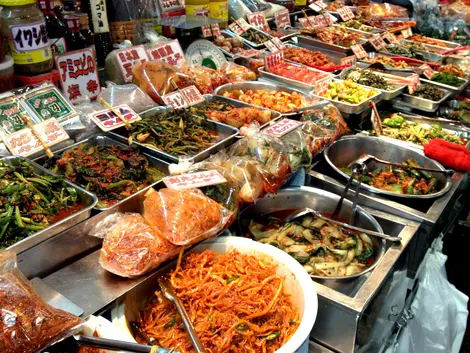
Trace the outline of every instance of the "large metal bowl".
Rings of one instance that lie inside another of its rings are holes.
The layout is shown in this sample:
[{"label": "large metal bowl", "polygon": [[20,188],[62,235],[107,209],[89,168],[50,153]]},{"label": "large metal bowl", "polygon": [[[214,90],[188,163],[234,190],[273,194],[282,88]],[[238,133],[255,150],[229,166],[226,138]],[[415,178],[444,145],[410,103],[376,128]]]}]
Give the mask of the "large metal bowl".
[{"label": "large metal bowl", "polygon": [[[246,234],[249,226],[250,220],[269,214],[280,211],[289,210],[297,210],[308,207],[316,210],[324,214],[333,213],[340,197],[332,193],[316,188],[303,186],[299,188],[288,188],[279,190],[276,194],[270,194],[259,200],[255,204],[248,207],[240,213],[238,223],[241,234]],[[309,277],[322,280],[347,280],[358,277],[372,270],[380,260],[384,253],[386,244],[385,240],[375,237],[371,237],[376,251],[375,261],[370,267],[359,273],[354,275],[341,277],[327,277],[312,275]],[[356,226],[383,233],[382,228],[374,218],[362,208],[358,206],[356,216]],[[343,205],[338,216],[341,220],[349,220],[352,209],[352,202],[348,200],[344,200]]]},{"label": "large metal bowl", "polygon": [[[401,163],[409,158],[413,159],[423,167],[439,170],[446,170],[443,166],[437,162],[424,156],[423,152],[416,150],[394,142],[374,137],[358,136],[357,135],[344,137],[338,140],[325,150],[325,158],[332,168],[346,179],[350,177],[339,169],[345,167],[365,154],[369,154],[383,160],[402,164]],[[426,195],[407,195],[397,194],[376,188],[366,184],[361,184],[361,188],[365,189],[371,192],[402,198],[425,199],[437,198],[448,192],[451,186],[451,180],[442,173],[431,173],[432,176],[439,180],[444,187],[438,192]]]}]

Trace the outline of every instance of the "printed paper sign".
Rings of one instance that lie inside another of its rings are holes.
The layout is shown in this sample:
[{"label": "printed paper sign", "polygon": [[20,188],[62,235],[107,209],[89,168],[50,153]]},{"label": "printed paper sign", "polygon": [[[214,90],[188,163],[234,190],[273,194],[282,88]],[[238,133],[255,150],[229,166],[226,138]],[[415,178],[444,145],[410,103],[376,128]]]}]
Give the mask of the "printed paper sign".
[{"label": "printed paper sign", "polygon": [[272,40],[269,40],[264,43],[264,44],[271,52],[275,52],[279,50],[279,48],[275,45],[277,44],[274,44]]},{"label": "printed paper sign", "polygon": [[409,28],[405,30],[402,30],[401,32],[402,34],[405,39],[406,39],[412,36],[413,35],[412,30],[413,29]]},{"label": "printed paper sign", "polygon": [[102,33],[109,33],[109,25],[107,16],[106,1],[104,0],[90,0],[90,5],[92,16],[93,27],[93,31],[95,34]]},{"label": "printed paper sign", "polygon": [[38,50],[45,48],[49,46],[49,40],[47,36],[47,31],[45,21],[35,22],[37,23],[16,25],[10,26],[11,37],[13,41],[15,50],[19,52],[28,52]]},{"label": "printed paper sign", "polygon": [[349,7],[345,6],[344,7],[338,8],[338,12],[343,21],[347,21],[353,19],[355,16],[351,9]]},{"label": "printed paper sign", "polygon": [[179,190],[193,188],[199,188],[201,187],[225,183],[228,181],[216,170],[207,170],[209,171],[204,171],[179,175],[171,176],[166,177],[162,179],[166,186],[172,189]]},{"label": "printed paper sign", "polygon": [[81,98],[88,97],[92,99],[96,98],[101,91],[97,65],[94,56],[93,50],[89,48],[59,55],[55,57],[56,66],[60,72],[60,77],[63,91],[71,102]]},{"label": "printed paper sign", "polygon": [[58,121],[53,118],[47,120],[34,125],[33,128],[35,133],[29,128],[26,128],[15,132],[5,137],[4,140],[5,144],[13,155],[19,155],[25,157],[29,156],[44,149],[42,144],[35,134],[39,135],[42,140],[49,147],[59,143],[69,138],[68,135]]},{"label": "printed paper sign", "polygon": [[42,121],[50,118],[54,118],[60,122],[64,121],[77,115],[77,113],[71,104],[66,100],[55,86],[51,85],[51,86],[25,94],[21,99],[27,108],[31,111],[33,115],[37,117]]},{"label": "printed paper sign", "polygon": [[266,32],[269,31],[269,26],[267,21],[263,13],[261,12],[256,12],[248,14],[247,13],[248,22],[254,27]]},{"label": "printed paper sign", "polygon": [[178,91],[172,92],[163,96],[162,95],[162,99],[166,105],[170,106],[174,109],[182,109],[205,101],[204,97],[203,97],[198,89],[194,85],[187,87],[183,88]]},{"label": "printed paper sign", "polygon": [[415,74],[413,74],[407,78],[409,81],[408,88],[409,94],[413,94],[416,88],[419,84],[420,83],[419,79],[419,75],[414,73]]},{"label": "printed paper sign", "polygon": [[243,50],[239,51],[236,55],[242,57],[248,58],[256,56],[261,54],[264,51],[253,49],[249,49],[247,50]]},{"label": "printed paper sign", "polygon": [[123,75],[125,82],[131,82],[133,75],[132,67],[136,64],[147,62],[149,61],[149,57],[143,45],[139,45],[128,48],[116,50],[116,55],[117,61]]},{"label": "printed paper sign", "polygon": [[213,36],[216,37],[220,35],[221,35],[221,33],[220,29],[219,24],[215,23],[217,24],[212,24],[210,25]]},{"label": "printed paper sign", "polygon": [[265,61],[265,70],[269,72],[274,66],[284,61],[284,56],[283,51],[279,51],[268,54],[267,54],[264,59]]},{"label": "printed paper sign", "polygon": [[303,17],[304,18],[299,18],[298,20],[301,25],[305,28],[310,28],[312,27],[312,23],[310,22],[309,18]]},{"label": "printed paper sign", "polygon": [[324,13],[323,16],[325,17],[328,24],[329,25],[336,23],[339,20],[336,17],[329,13]]},{"label": "printed paper sign", "polygon": [[239,35],[240,35],[245,32],[244,31],[241,27],[237,22],[233,22],[228,26],[230,30]]},{"label": "printed paper sign", "polygon": [[356,65],[357,60],[355,55],[353,55],[351,56],[345,57],[341,59],[341,65],[348,65],[352,66]]},{"label": "printed paper sign", "polygon": [[147,51],[150,60],[160,60],[164,61],[169,64],[175,66],[179,64],[180,62],[184,61],[184,54],[180,44],[178,40],[173,40],[168,42],[163,43],[152,48]]},{"label": "printed paper sign", "polygon": [[252,27],[246,22],[244,18],[240,18],[237,20],[236,21],[242,29],[243,31],[247,31],[247,30]]},{"label": "printed paper sign", "polygon": [[283,10],[276,12],[274,15],[276,27],[279,29],[285,29],[283,28],[291,27],[291,25],[289,13],[287,9],[283,9]]},{"label": "printed paper sign", "polygon": [[399,44],[399,42],[394,34],[393,34],[389,32],[385,32],[383,35],[383,38],[387,40],[390,44]]},{"label": "printed paper sign", "polygon": [[375,49],[377,51],[379,51],[386,46],[386,44],[380,36],[379,34],[373,34],[369,39],[369,41]]},{"label": "printed paper sign", "polygon": [[315,92],[316,94],[320,94],[326,91],[332,81],[332,77],[330,76],[326,76],[326,77],[315,82]]},{"label": "printed paper sign", "polygon": [[[102,131],[110,131],[126,125],[126,123],[113,112],[109,108],[101,111],[93,113],[91,118]],[[128,123],[132,123],[141,120],[140,116],[136,113],[128,106],[125,104],[113,107],[118,110]]]},{"label": "printed paper sign", "polygon": [[327,5],[321,0],[317,0],[309,5],[309,7],[313,10],[317,12],[321,12],[322,10],[326,8]]},{"label": "printed paper sign", "polygon": [[326,18],[322,15],[319,15],[315,17],[316,19],[316,26],[319,27],[327,27],[329,25]]},{"label": "printed paper sign", "polygon": [[285,48],[285,46],[280,39],[275,37],[270,41],[280,50],[281,50]]},{"label": "printed paper sign", "polygon": [[435,72],[429,65],[425,64],[419,67],[419,68],[423,70],[423,75],[429,79],[431,79]]},{"label": "printed paper sign", "polygon": [[0,130],[4,132],[5,135],[11,134],[27,127],[27,124],[23,122],[22,115],[26,115],[26,116],[30,121],[34,121],[29,114],[21,104],[18,104],[18,100],[13,96],[0,100]]},{"label": "printed paper sign", "polygon": [[204,37],[211,37],[213,35],[211,29],[211,25],[204,25],[200,28],[202,29],[202,33]]},{"label": "printed paper sign", "polygon": [[298,127],[303,124],[302,122],[284,118],[263,130],[262,133],[269,134],[269,135],[277,137],[281,137],[290,132]]},{"label": "printed paper sign", "polygon": [[354,53],[354,54],[359,60],[364,58],[367,57],[367,52],[366,52],[361,44],[351,45],[351,49]]}]

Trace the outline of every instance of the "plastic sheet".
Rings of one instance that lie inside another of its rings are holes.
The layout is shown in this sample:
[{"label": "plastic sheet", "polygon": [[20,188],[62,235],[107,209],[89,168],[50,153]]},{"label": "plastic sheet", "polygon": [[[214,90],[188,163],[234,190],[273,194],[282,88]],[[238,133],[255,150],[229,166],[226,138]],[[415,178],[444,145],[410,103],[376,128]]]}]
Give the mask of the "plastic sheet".
[{"label": "plastic sheet", "polygon": [[362,9],[362,17],[367,18],[378,20],[384,20],[398,18],[409,18],[406,8],[399,6],[387,3],[379,4],[381,3],[371,3],[370,5]]},{"label": "plastic sheet", "polygon": [[231,218],[232,212],[205,195],[201,190],[195,189],[186,189],[182,190],[168,189],[163,189],[157,192],[152,189],[145,196],[143,216],[150,226],[164,238],[173,244],[187,246],[216,235],[223,230],[227,223]]},{"label": "plastic sheet", "polygon": [[127,105],[137,113],[139,113],[152,108],[156,106],[156,104],[150,97],[150,96],[143,91],[137,86],[133,84],[120,85],[116,85],[108,83],[107,88],[103,89],[99,95],[98,94],[97,101],[101,98],[108,102],[111,106],[115,106],[123,104]]},{"label": "plastic sheet", "polygon": [[100,254],[99,262],[102,267],[108,271],[122,277],[128,277],[133,278],[144,274],[154,269],[164,262],[176,256],[181,249],[160,236],[158,232],[151,228],[150,226],[140,214],[134,213],[116,213],[107,217],[102,221],[97,224],[90,234],[97,237],[104,238]]},{"label": "plastic sheet", "polygon": [[311,167],[312,159],[312,154],[307,144],[306,137],[303,131],[302,132],[302,127],[298,127],[298,128],[288,133],[280,138],[285,145],[288,157],[289,164],[292,172],[296,172],[298,170],[302,168],[308,169]]},{"label": "plastic sheet", "polygon": [[226,77],[229,82],[233,83],[245,81],[256,80],[256,74],[249,69],[243,66],[236,64],[232,62],[226,62],[220,69],[221,73]]},{"label": "plastic sheet", "polygon": [[202,94],[210,94],[218,87],[224,84],[229,83],[227,77],[221,72],[215,70],[208,67],[202,66],[191,66],[183,65],[180,72],[185,75],[191,78],[198,89]]},{"label": "plastic sheet", "polygon": [[262,176],[255,163],[246,159],[238,157],[232,157],[223,163],[224,171],[223,175],[231,178],[236,181],[239,187],[239,197],[242,202],[247,203],[253,203],[258,199],[262,197],[264,193],[263,182]]},{"label": "plastic sheet", "polygon": [[290,170],[286,148],[280,139],[266,134],[259,133],[248,139],[246,138],[239,141],[230,148],[230,155],[234,157],[243,157],[251,161],[256,166],[263,178],[263,187],[266,192],[270,193],[274,192],[286,181],[289,176]]},{"label": "plastic sheet", "polygon": [[73,333],[73,329],[83,322],[76,316],[54,308],[44,302],[34,291],[31,285],[18,268],[15,253],[7,251],[0,251],[0,353],[30,353],[39,352],[53,343]]}]

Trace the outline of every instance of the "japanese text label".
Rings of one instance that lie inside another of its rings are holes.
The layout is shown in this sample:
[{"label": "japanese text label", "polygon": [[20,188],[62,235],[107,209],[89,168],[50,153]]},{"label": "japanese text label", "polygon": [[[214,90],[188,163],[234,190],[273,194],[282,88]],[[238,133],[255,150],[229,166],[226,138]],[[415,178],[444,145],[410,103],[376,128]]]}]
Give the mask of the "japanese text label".
[{"label": "japanese text label", "polygon": [[166,62],[171,65],[175,66],[179,64],[180,62],[184,61],[184,54],[180,44],[178,40],[172,40],[172,41],[161,44],[155,47],[148,50],[148,54],[151,60],[161,60]]},{"label": "japanese text label", "polygon": [[27,113],[22,105],[18,103],[14,96],[3,99],[0,102],[0,129],[6,134],[10,134],[27,127],[26,123],[24,123],[21,116],[25,114],[31,120],[31,116]]},{"label": "japanese text label", "polygon": [[166,177],[162,179],[166,186],[169,188],[178,190],[192,188],[199,188],[204,186],[215,185],[228,182],[217,170],[209,170],[205,171],[185,174]]},{"label": "japanese text label", "polygon": [[284,118],[263,130],[262,132],[276,137],[281,137],[303,124],[302,122]]},{"label": "japanese text label", "polygon": [[264,57],[265,63],[265,70],[269,72],[274,66],[284,61],[284,56],[283,51],[277,51],[270,54],[268,54]]},{"label": "japanese text label", "polygon": [[431,79],[435,72],[429,65],[425,64],[421,65],[423,66],[418,67],[423,70],[423,75],[429,79]]},{"label": "japanese text label", "polygon": [[41,49],[45,48],[49,46],[49,40],[47,36],[47,33],[45,21],[37,22],[37,23],[21,25],[16,25],[10,26],[11,35],[14,45],[15,50],[19,52],[27,52]]},{"label": "japanese text label", "polygon": [[289,13],[287,9],[283,9],[283,10],[276,12],[274,15],[276,27],[279,29],[285,29],[283,28],[291,27],[291,25]]},{"label": "japanese text label", "polygon": [[345,57],[341,59],[341,65],[348,65],[352,66],[356,64],[356,56],[354,55],[346,57]]},{"label": "japanese text label", "polygon": [[215,23],[217,24],[212,24],[210,25],[212,33],[214,37],[221,35],[219,24]]},{"label": "japanese text label", "polygon": [[73,107],[64,99],[62,95],[56,87],[51,85],[51,86],[26,94],[23,99],[24,103],[34,116],[36,116],[41,120],[45,120],[51,118],[55,118],[57,121],[61,122],[77,115],[77,113]]},{"label": "japanese text label", "polygon": [[144,63],[150,60],[145,49],[143,45],[139,45],[124,49],[120,49],[115,51],[117,61],[123,75],[125,82],[131,82],[133,75],[132,66],[139,63]]},{"label": "japanese text label", "polygon": [[361,44],[351,45],[351,49],[354,53],[354,54],[359,60],[364,58],[367,57],[367,52],[366,52]]},{"label": "japanese text label", "polygon": [[382,38],[379,34],[373,34],[369,39],[369,41],[375,49],[375,50],[379,51],[380,50],[386,46],[386,44]]},{"label": "japanese text label", "polygon": [[315,92],[316,94],[320,94],[326,91],[328,88],[332,80],[332,77],[330,76],[326,76],[326,77],[319,80],[315,82]]},{"label": "japanese text label", "polygon": [[355,16],[351,9],[349,7],[345,6],[344,7],[338,8],[338,12],[343,21],[347,21],[353,19]]},{"label": "japanese text label", "polygon": [[413,35],[412,30],[413,29],[409,28],[405,30],[402,30],[401,32],[402,34],[405,39],[406,39],[412,36]]},{"label": "japanese text label", "polygon": [[247,14],[248,22],[254,27],[266,32],[269,31],[269,26],[267,21],[263,13],[261,12],[253,12],[255,13]]},{"label": "japanese text label", "polygon": [[200,103],[205,101],[204,97],[203,97],[198,89],[194,86],[190,86],[181,89],[178,91],[172,92],[163,96],[162,95],[162,99],[166,105],[170,106],[174,109],[180,109]]},{"label": "japanese text label", "polygon": [[96,34],[109,32],[109,26],[107,14],[106,4],[106,0],[90,0],[90,6],[92,15],[93,29],[94,33]]},{"label": "japanese text label", "polygon": [[[124,121],[113,112],[109,108],[101,111],[93,113],[91,118],[101,130],[106,131],[110,131],[126,125]],[[128,123],[132,123],[141,120],[140,116],[133,111],[130,107],[124,104],[113,107],[115,110],[119,111]]]}]

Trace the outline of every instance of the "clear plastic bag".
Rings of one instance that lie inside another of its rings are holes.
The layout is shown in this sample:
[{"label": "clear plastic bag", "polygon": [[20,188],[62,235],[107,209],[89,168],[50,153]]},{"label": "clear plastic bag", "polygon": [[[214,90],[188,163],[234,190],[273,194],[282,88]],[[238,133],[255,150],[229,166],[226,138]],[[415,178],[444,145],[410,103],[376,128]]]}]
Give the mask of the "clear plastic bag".
[{"label": "clear plastic bag", "polygon": [[80,318],[76,316],[48,305],[37,295],[31,285],[18,268],[15,253],[7,251],[0,251],[0,353],[32,353],[40,351],[59,340],[73,333],[82,322]]},{"label": "clear plastic bag", "polygon": [[143,91],[137,86],[133,84],[117,85],[112,84],[108,83],[107,88],[103,89],[99,95],[98,94],[97,101],[101,98],[108,102],[111,106],[115,106],[123,104],[127,105],[137,113],[139,113],[152,108],[156,106],[156,104],[150,97],[150,96]]},{"label": "clear plastic bag", "polygon": [[253,203],[258,199],[262,197],[264,193],[263,185],[264,185],[262,176],[258,169],[257,165],[251,161],[240,157],[232,157],[223,163],[224,171],[223,175],[231,178],[237,182],[239,187],[239,197],[241,202],[248,203]]},{"label": "clear plastic bag", "polygon": [[182,71],[182,73],[192,78],[195,84],[199,91],[203,94],[210,94],[218,87],[229,82],[227,78],[224,73],[215,70],[208,67],[200,66],[186,66]]},{"label": "clear plastic bag", "polygon": [[229,82],[234,83],[245,81],[256,80],[256,74],[252,71],[246,67],[236,64],[232,62],[227,62],[220,68],[220,72],[226,77]]},{"label": "clear plastic bag", "polygon": [[107,217],[96,225],[96,226],[89,234],[104,239],[100,254],[99,262],[102,267],[108,271],[122,277],[128,277],[133,278],[144,274],[156,268],[162,263],[176,256],[181,249],[160,236],[158,232],[153,229],[139,213],[116,213]]},{"label": "clear plastic bag", "polygon": [[400,6],[395,5],[387,3],[379,4],[381,3],[372,3],[366,7],[362,9],[362,17],[367,18],[378,20],[384,20],[398,18],[403,19],[409,17],[407,9]]},{"label": "clear plastic bag", "polygon": [[263,178],[263,188],[268,194],[277,191],[280,187],[288,178],[290,174],[290,168],[286,148],[280,139],[266,134],[259,133],[250,138],[246,138],[239,141],[230,148],[230,155],[236,157],[244,157],[253,162],[259,171]]},{"label": "clear plastic bag", "polygon": [[143,216],[150,226],[164,238],[173,244],[187,246],[216,235],[223,230],[232,217],[232,212],[205,195],[200,189],[186,189],[182,190],[168,189],[163,189],[157,192],[151,189],[151,192],[147,192],[144,204],[144,209]]},{"label": "clear plastic bag", "polygon": [[296,129],[288,133],[280,138],[286,148],[289,164],[292,172],[296,172],[298,170],[302,168],[308,169],[311,165],[312,161],[312,154],[307,144],[306,137],[302,130],[301,126]]}]

